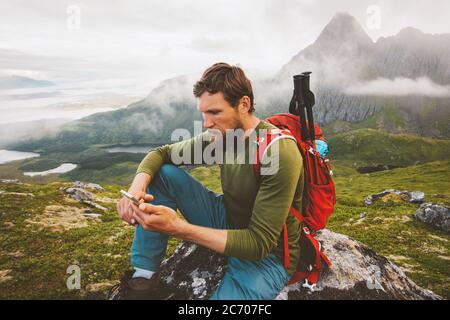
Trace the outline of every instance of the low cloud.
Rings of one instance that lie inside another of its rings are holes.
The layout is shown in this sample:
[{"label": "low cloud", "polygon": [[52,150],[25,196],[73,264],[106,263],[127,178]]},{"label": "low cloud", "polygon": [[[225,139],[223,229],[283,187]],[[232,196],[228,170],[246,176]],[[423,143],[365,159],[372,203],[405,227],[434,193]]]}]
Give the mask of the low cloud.
[{"label": "low cloud", "polygon": [[346,93],[352,95],[366,95],[389,96],[409,96],[411,95],[418,96],[446,97],[450,96],[450,86],[443,86],[435,83],[427,77],[421,77],[416,79],[404,78],[397,78],[393,79],[379,78],[366,82],[353,85],[346,89]]},{"label": "low cloud", "polygon": [[200,78],[200,74],[189,74],[166,80],[162,82],[159,86],[152,90],[150,94],[146,98],[146,100],[152,107],[157,108],[164,114],[174,116],[174,110],[172,107],[176,104],[182,104],[195,106],[197,102],[193,94],[193,84]]}]

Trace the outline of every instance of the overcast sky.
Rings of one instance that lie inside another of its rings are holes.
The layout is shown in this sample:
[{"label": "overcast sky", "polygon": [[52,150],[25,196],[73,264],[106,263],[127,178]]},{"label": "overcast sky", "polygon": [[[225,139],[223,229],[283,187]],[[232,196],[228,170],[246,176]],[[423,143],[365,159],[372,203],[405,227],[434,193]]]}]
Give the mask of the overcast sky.
[{"label": "overcast sky", "polygon": [[[56,80],[71,79],[97,80],[108,79],[133,79],[141,81],[150,87],[167,78],[200,71],[217,61],[238,63],[248,70],[255,70],[265,74],[276,71],[294,55],[313,42],[335,13],[345,11],[356,17],[371,38],[375,41],[381,36],[394,35],[405,26],[413,26],[427,33],[450,33],[450,0],[390,0],[340,0],[256,0],[252,1],[236,0],[137,0],[131,1],[107,0],[13,0],[0,0],[0,73],[28,75],[40,79]],[[77,13],[80,9],[79,20]]]}]

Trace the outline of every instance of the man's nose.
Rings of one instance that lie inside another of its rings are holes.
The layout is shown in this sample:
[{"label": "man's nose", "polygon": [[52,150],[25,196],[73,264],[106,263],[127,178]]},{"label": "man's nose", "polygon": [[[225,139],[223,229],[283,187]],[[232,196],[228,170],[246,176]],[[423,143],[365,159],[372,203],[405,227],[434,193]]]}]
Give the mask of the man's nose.
[{"label": "man's nose", "polygon": [[212,128],[214,124],[211,120],[207,115],[203,115],[203,124],[204,128],[208,129]]}]

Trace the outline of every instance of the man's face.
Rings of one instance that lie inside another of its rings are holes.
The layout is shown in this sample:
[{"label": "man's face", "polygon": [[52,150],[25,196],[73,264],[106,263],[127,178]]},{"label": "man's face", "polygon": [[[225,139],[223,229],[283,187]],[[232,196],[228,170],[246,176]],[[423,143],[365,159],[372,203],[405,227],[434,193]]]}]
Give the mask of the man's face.
[{"label": "man's face", "polygon": [[234,108],[225,100],[222,92],[211,94],[208,92],[204,92],[199,99],[198,107],[197,107],[203,116],[204,127],[209,130],[213,129],[220,130],[220,131],[224,137],[226,130],[242,128],[242,123],[240,119],[240,115],[236,107]]}]

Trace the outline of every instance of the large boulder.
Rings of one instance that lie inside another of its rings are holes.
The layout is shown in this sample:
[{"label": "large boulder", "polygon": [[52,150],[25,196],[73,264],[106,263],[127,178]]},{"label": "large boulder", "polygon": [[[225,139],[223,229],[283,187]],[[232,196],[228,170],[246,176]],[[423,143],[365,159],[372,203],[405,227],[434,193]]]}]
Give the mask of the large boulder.
[{"label": "large boulder", "polygon": [[424,192],[418,191],[404,191],[392,189],[387,189],[382,192],[376,194],[370,195],[365,198],[364,202],[366,206],[372,205],[375,201],[379,200],[386,201],[402,201],[412,203],[423,203],[425,199],[425,195]]},{"label": "large boulder", "polygon": [[416,219],[428,224],[432,225],[450,234],[450,209],[443,205],[428,203],[424,203],[418,209],[415,214]]},{"label": "large boulder", "polygon": [[[441,297],[428,290],[419,287],[414,283],[395,265],[384,257],[377,254],[365,245],[344,235],[332,232],[328,230],[319,231],[317,238],[322,242],[324,251],[332,262],[334,268],[324,270],[314,291],[304,287],[300,283],[288,286],[278,295],[277,299],[285,300],[308,299],[399,299],[403,300],[416,299],[441,299]],[[155,291],[148,299],[207,299],[218,285],[226,271],[226,258],[209,250],[190,243],[184,242],[179,246],[171,257],[163,261],[160,272],[155,275],[154,282]]]},{"label": "large boulder", "polygon": [[73,187],[65,188],[67,189],[62,188],[68,196],[75,200],[86,204],[92,207],[104,211],[108,209],[100,205],[93,201],[94,197],[94,194],[86,189],[98,191],[105,191],[100,185],[91,183],[84,184],[79,181],[76,181]]},{"label": "large boulder", "polygon": [[73,199],[77,201],[89,201],[93,199],[93,195],[91,192],[84,190],[86,189],[76,187],[73,187],[65,189],[65,192]]}]

